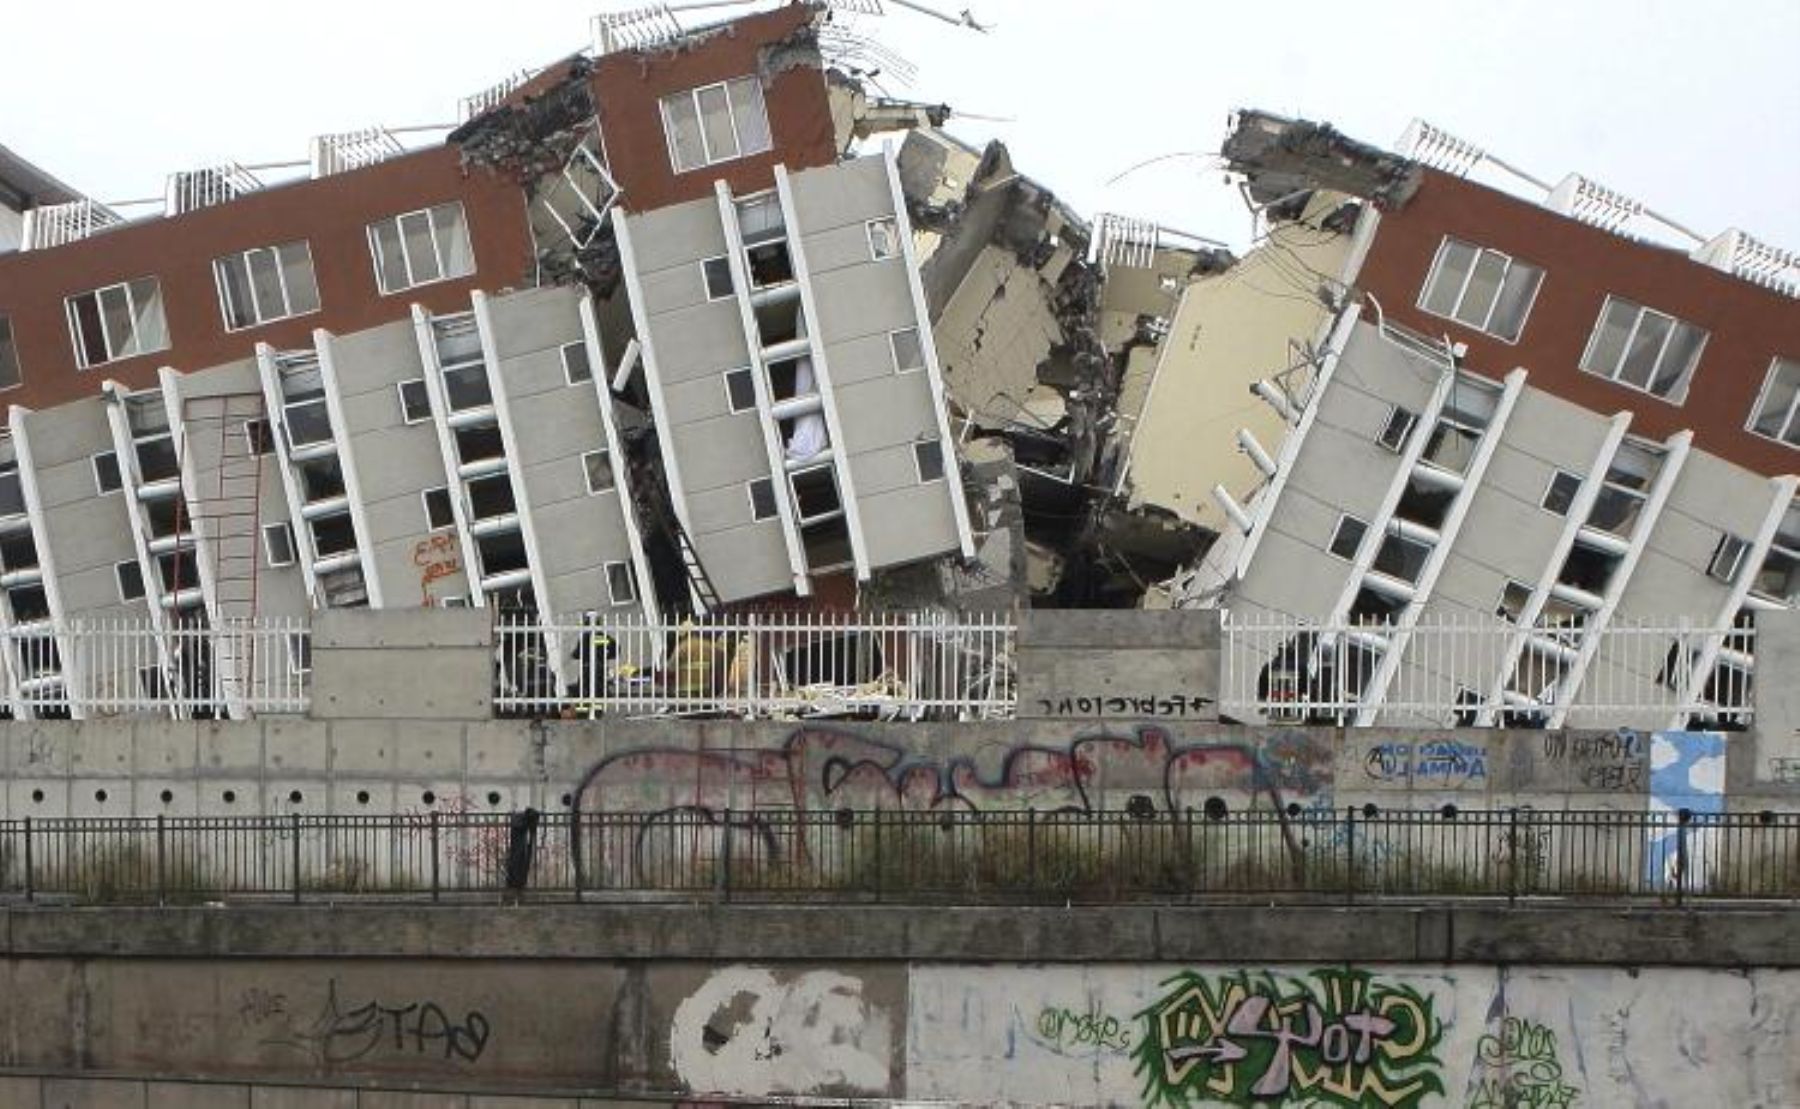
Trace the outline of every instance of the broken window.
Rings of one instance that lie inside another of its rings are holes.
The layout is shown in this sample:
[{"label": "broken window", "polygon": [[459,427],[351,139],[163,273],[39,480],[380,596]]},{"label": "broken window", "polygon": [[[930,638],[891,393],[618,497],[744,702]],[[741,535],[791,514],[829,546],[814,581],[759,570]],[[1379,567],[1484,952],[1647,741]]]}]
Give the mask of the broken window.
[{"label": "broken window", "polygon": [[403,423],[410,425],[422,422],[431,418],[430,400],[425,381],[420,377],[399,382],[397,386],[402,410]]},{"label": "broken window", "polygon": [[445,369],[442,374],[449,408],[451,412],[460,412],[489,405],[493,401],[485,363],[478,361],[451,368]]},{"label": "broken window", "polygon": [[1417,415],[1409,410],[1399,406],[1395,406],[1390,409],[1388,417],[1376,438],[1377,443],[1390,452],[1399,453],[1403,448],[1408,437],[1417,421]]},{"label": "broken window", "polygon": [[481,521],[512,515],[517,509],[510,480],[504,473],[471,481],[466,486],[468,508],[472,521]]},{"label": "broken window", "polygon": [[1519,582],[1510,580],[1505,583],[1495,614],[1512,623],[1518,624],[1534,592],[1531,587]]},{"label": "broken window", "polygon": [[1518,339],[1543,276],[1540,269],[1496,251],[1445,237],[1434,260],[1418,304],[1426,312],[1462,323],[1510,342]]},{"label": "broken window", "polygon": [[474,262],[465,215],[461,201],[407,213],[369,224],[367,230],[380,290],[386,295],[422,285],[466,276],[474,272]]},{"label": "broken window", "polygon": [[173,593],[198,587],[199,581],[197,566],[192,548],[182,548],[157,557],[159,577],[165,591]]},{"label": "broken window", "polygon": [[800,522],[805,524],[841,513],[842,505],[833,473],[829,466],[821,466],[795,472],[790,479]]},{"label": "broken window", "polygon": [[746,367],[726,371],[724,378],[727,393],[729,410],[734,414],[753,409],[757,405],[751,368]]},{"label": "broken window", "polygon": [[104,451],[90,457],[98,494],[104,495],[116,492],[121,488],[122,482],[117,455],[112,451]]},{"label": "broken window", "polygon": [[527,570],[528,562],[522,536],[518,531],[511,531],[477,538],[477,549],[484,577]]},{"label": "broken window", "polygon": [[591,494],[599,494],[615,489],[615,479],[609,451],[605,449],[584,453],[582,460],[587,491]]},{"label": "broken window", "polygon": [[1340,517],[1328,546],[1330,553],[1344,559],[1354,560],[1367,528],[1367,523],[1347,514]]},{"label": "broken window", "polygon": [[0,316],[0,390],[13,388],[21,384],[22,378],[19,359],[10,321],[6,317]]},{"label": "broken window", "polygon": [[840,513],[824,519],[805,524],[800,528],[801,538],[809,570],[814,573],[821,573],[852,565],[853,559],[847,523]]},{"label": "broken window", "polygon": [[7,595],[15,625],[26,624],[48,619],[50,615],[46,591],[40,584],[13,588],[7,591]]},{"label": "broken window", "polygon": [[273,453],[275,445],[269,423],[266,419],[256,418],[244,421],[243,428],[249,452],[258,455],[267,455]]},{"label": "broken window", "polygon": [[613,605],[624,605],[634,603],[637,599],[636,575],[632,567],[628,562],[614,561],[605,564],[605,570],[609,597]]},{"label": "broken window", "polygon": [[1800,600],[1800,501],[1795,501],[1788,509],[1752,585],[1752,592],[1764,599],[1783,604],[1792,604]]},{"label": "broken window", "polygon": [[[1794,447],[1800,447],[1800,360],[1777,358],[1772,361],[1747,428],[1754,433]],[[0,369],[5,368],[4,337],[0,335]],[[17,384],[16,365],[11,380]],[[0,319],[0,328],[4,328],[4,321]]]},{"label": "broken window", "polygon": [[136,441],[135,448],[140,480],[146,484],[172,479],[179,475],[179,464],[172,436],[164,433]]},{"label": "broken window", "polygon": [[169,343],[159,282],[154,276],[106,287],[64,300],[78,365],[82,368],[89,368],[117,360],[167,349]]},{"label": "broken window", "polygon": [[422,497],[427,526],[430,531],[438,531],[453,527],[455,522],[453,507],[448,487],[436,487],[423,491]]},{"label": "broken window", "polygon": [[135,559],[115,563],[115,574],[120,600],[126,602],[142,599],[145,595],[145,585],[140,564]]},{"label": "broken window", "polygon": [[457,428],[454,432],[459,462],[464,465],[494,459],[505,459],[504,441],[496,424]]},{"label": "broken window", "polygon": [[1395,517],[1433,529],[1441,528],[1455,499],[1456,490],[1425,480],[1416,474],[1409,480],[1395,509]]},{"label": "broken window", "polygon": [[1433,549],[1430,545],[1398,534],[1390,534],[1384,537],[1373,564],[1373,570],[1409,583],[1416,583]]},{"label": "broken window", "polygon": [[275,246],[260,247],[214,260],[213,267],[226,329],[237,330],[318,311],[320,302],[309,244],[304,240]]},{"label": "broken window", "polygon": [[750,277],[750,284],[753,289],[761,289],[794,281],[795,274],[787,243],[784,239],[748,246],[745,251],[746,264]]},{"label": "broken window", "polygon": [[915,462],[920,482],[927,483],[943,479],[945,475],[945,466],[940,443],[936,439],[914,443]]},{"label": "broken window", "polygon": [[310,523],[313,540],[313,548],[321,556],[328,556],[356,551],[356,539],[351,518],[347,512],[316,519]]},{"label": "broken window", "polygon": [[772,479],[762,478],[750,482],[747,487],[751,508],[751,516],[754,521],[761,521],[774,518],[778,513]]},{"label": "broken window", "polygon": [[346,487],[340,462],[334,455],[300,462],[295,468],[299,477],[303,502],[308,504],[345,495]]},{"label": "broken window", "polygon": [[1582,370],[1679,404],[1684,400],[1688,384],[1709,333],[1674,317],[1614,296],[1608,296],[1581,360]]},{"label": "broken window", "polygon": [[772,401],[778,404],[790,400],[817,395],[816,381],[812,370],[810,357],[802,356],[771,363],[768,367],[768,377]]},{"label": "broken window", "polygon": [[565,380],[569,385],[573,385],[590,382],[593,376],[585,342],[578,341],[565,344],[560,348]]},{"label": "broken window", "polygon": [[1581,486],[1582,482],[1579,476],[1560,470],[1554,473],[1541,502],[1541,506],[1546,510],[1560,516],[1567,515]]},{"label": "broken window", "polygon": [[1606,474],[1604,482],[1586,521],[1587,526],[1628,539],[1645,504],[1648,488],[1661,466],[1662,450],[1651,445],[1628,441],[1620,445]]},{"label": "broken window", "polygon": [[38,557],[36,547],[29,530],[22,530],[0,538],[0,569],[7,573],[13,573],[34,569],[38,566]]},{"label": "broken window", "polygon": [[1707,575],[1728,585],[1736,581],[1743,562],[1751,547],[1750,543],[1730,533],[1722,533],[1707,567]]},{"label": "broken window", "polygon": [[293,534],[290,526],[285,523],[276,523],[263,526],[262,532],[263,543],[267,562],[270,567],[283,567],[291,565],[296,561],[296,551]]},{"label": "broken window", "polygon": [[702,264],[705,289],[708,300],[719,300],[733,296],[734,286],[729,260],[725,255],[705,260]]},{"label": "broken window", "polygon": [[871,258],[876,261],[887,260],[898,256],[901,249],[896,221],[892,218],[883,218],[867,222],[866,226],[870,246]]},{"label": "broken window", "polygon": [[334,437],[327,403],[322,396],[314,399],[288,404],[285,409],[285,423],[290,446],[297,449],[311,444],[331,441]]},{"label": "broken window", "polygon": [[142,506],[151,538],[159,540],[191,533],[191,528],[181,499],[170,497],[144,502]]},{"label": "broken window", "polygon": [[743,77],[726,82],[704,86],[661,98],[661,109],[674,171],[681,173],[724,161],[767,151],[772,144],[760,82],[754,77]]},{"label": "broken window", "polygon": [[901,329],[890,333],[890,340],[896,371],[902,373],[924,368],[926,360],[917,327]]},{"label": "broken window", "polygon": [[1579,544],[1573,546],[1566,557],[1557,579],[1559,583],[1597,595],[1603,595],[1617,568],[1618,559],[1611,554]]}]

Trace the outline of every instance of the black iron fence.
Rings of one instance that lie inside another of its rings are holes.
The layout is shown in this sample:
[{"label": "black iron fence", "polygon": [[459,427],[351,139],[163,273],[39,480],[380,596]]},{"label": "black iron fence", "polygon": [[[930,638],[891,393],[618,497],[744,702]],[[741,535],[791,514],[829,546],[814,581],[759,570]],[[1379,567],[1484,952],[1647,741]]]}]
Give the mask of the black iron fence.
[{"label": "black iron fence", "polygon": [[680,810],[656,814],[410,814],[372,817],[82,818],[0,821],[0,896],[15,900],[90,903],[174,903],[237,899],[335,900],[348,897],[430,899],[803,898],[807,899],[1097,902],[1281,896],[1340,900],[1440,897],[1800,900],[1800,814],[1459,811],[1322,810],[1047,813]]}]

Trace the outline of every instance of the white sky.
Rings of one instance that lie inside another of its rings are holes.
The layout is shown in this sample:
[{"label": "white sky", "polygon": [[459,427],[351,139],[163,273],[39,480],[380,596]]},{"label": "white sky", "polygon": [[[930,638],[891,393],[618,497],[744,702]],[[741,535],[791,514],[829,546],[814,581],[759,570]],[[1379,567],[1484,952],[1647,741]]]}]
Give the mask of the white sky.
[{"label": "white sky", "polygon": [[[1329,120],[1350,135],[1389,146],[1417,114],[1549,181],[1576,169],[1707,235],[1737,225],[1779,246],[1800,249],[1800,9],[1797,0],[1374,0],[1358,4],[1294,0],[938,0],[947,8],[969,3],[993,32],[982,36],[900,10],[858,23],[918,66],[916,81],[890,91],[992,118],[955,121],[952,129],[970,141],[1004,138],[1021,168],[1088,214],[1113,209],[1241,245],[1249,230],[1240,200],[1197,158],[1168,159],[1107,184],[1130,166],[1164,154],[1217,149],[1231,109],[1245,105]],[[645,0],[433,0],[233,0],[87,0],[68,4],[12,4],[0,24],[0,142],[103,201],[160,195],[164,173],[226,159],[249,163],[304,158],[309,135],[370,125],[452,121],[457,97],[582,46],[590,12]]]}]

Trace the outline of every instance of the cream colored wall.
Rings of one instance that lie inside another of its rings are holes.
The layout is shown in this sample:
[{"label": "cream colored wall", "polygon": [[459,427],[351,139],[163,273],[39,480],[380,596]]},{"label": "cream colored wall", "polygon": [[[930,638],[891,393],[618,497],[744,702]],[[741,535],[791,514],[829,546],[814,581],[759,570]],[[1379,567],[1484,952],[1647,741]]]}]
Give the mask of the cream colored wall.
[{"label": "cream colored wall", "polygon": [[[1223,532],[1228,524],[1209,490],[1221,483],[1243,504],[1262,483],[1262,476],[1237,447],[1236,432],[1247,427],[1273,456],[1286,430],[1272,408],[1249,392],[1254,381],[1274,375],[1291,364],[1289,342],[1313,342],[1329,313],[1315,293],[1324,280],[1317,275],[1341,276],[1352,239],[1297,222],[1279,227],[1266,242],[1225,273],[1199,279],[1186,287],[1168,338],[1161,345],[1132,445],[1128,487],[1131,505],[1159,505],[1192,522]],[[1142,362],[1132,363],[1122,390],[1127,397],[1142,386]],[[1307,216],[1312,220],[1331,208],[1330,202],[1320,202]]]}]

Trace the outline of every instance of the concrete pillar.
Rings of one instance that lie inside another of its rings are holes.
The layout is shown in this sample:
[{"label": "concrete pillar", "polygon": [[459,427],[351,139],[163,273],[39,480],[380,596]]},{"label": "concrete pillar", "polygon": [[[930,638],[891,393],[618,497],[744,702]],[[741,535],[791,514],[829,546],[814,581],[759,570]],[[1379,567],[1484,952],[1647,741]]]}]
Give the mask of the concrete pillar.
[{"label": "concrete pillar", "polygon": [[1020,613],[1018,637],[1019,718],[1024,719],[1217,722],[1220,679],[1220,623],[1218,610],[1159,611],[1035,610]]}]

